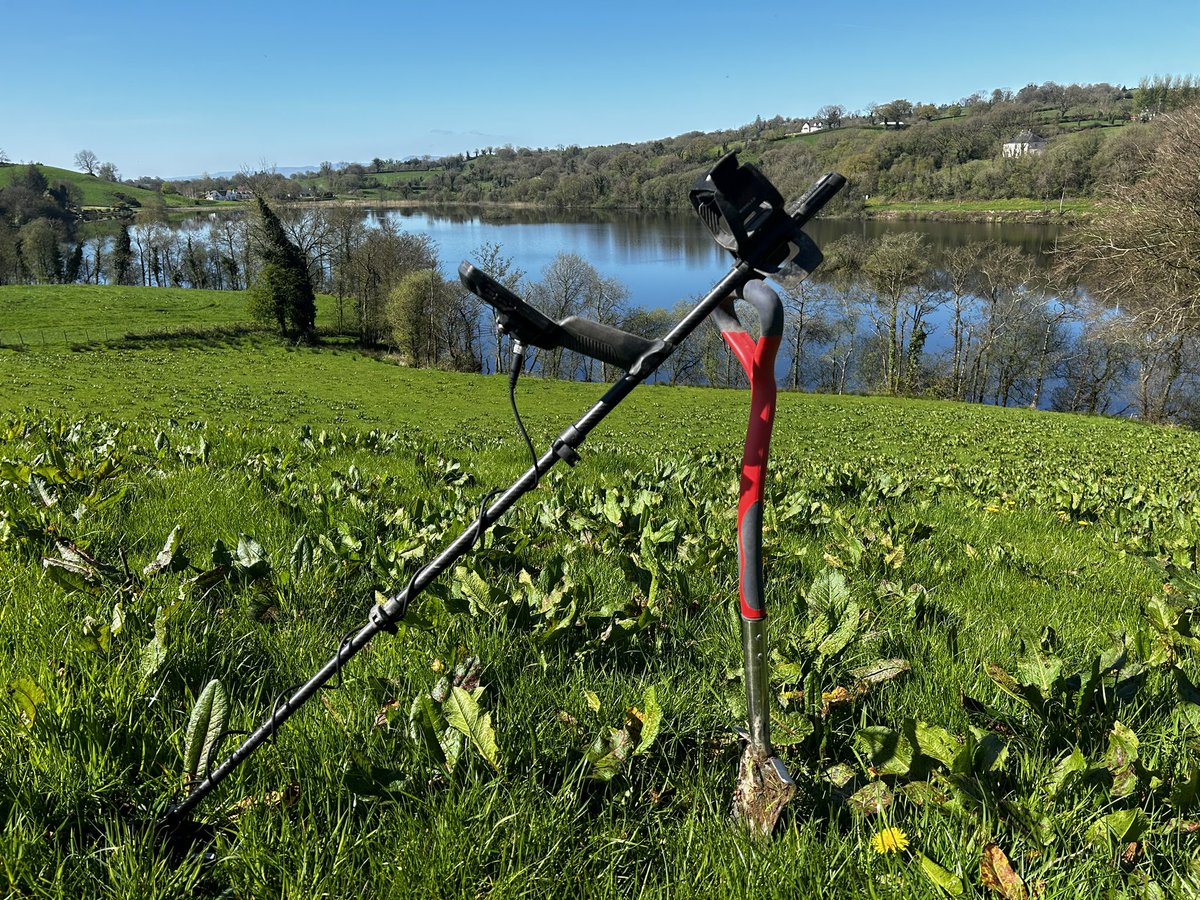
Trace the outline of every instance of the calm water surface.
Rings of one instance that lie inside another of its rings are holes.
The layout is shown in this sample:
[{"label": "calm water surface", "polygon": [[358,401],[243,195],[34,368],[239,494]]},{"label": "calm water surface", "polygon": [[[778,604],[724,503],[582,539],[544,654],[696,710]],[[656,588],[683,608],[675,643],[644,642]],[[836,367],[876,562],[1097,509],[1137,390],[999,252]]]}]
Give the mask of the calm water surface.
[{"label": "calm water surface", "polygon": [[[369,224],[389,218],[400,231],[429,234],[437,244],[445,273],[452,276],[461,260],[474,258],[476,248],[485,243],[497,243],[530,278],[537,279],[559,252],[574,252],[592,264],[602,275],[620,280],[630,291],[630,303],[646,307],[660,307],[702,295],[729,269],[731,257],[719,249],[697,217],[688,213],[668,214],[620,212],[551,215],[535,211],[503,211],[500,215],[470,211],[383,209],[365,212]],[[992,239],[1014,244],[1035,255],[1052,248],[1062,232],[1057,226],[981,223],[910,222],[834,220],[811,223],[806,230],[822,246],[849,232],[871,238],[893,231],[917,231],[925,235],[937,252],[974,241]]]}]

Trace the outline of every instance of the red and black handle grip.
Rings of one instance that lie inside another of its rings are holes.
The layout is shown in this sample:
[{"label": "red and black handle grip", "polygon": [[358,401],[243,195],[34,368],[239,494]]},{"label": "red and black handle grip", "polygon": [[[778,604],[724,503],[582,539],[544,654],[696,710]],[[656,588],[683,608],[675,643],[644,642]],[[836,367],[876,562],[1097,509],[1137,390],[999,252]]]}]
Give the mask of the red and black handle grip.
[{"label": "red and black handle grip", "polygon": [[758,312],[761,335],[756,341],[737,318],[732,296],[712,313],[723,339],[740,362],[749,379],[751,391],[751,408],[742,463],[738,512],[738,548],[740,609],[744,620],[765,619],[762,567],[762,529],[764,489],[776,401],[775,362],[783,334],[784,312],[782,303],[776,292],[761,280],[751,280],[741,290],[742,297]]}]

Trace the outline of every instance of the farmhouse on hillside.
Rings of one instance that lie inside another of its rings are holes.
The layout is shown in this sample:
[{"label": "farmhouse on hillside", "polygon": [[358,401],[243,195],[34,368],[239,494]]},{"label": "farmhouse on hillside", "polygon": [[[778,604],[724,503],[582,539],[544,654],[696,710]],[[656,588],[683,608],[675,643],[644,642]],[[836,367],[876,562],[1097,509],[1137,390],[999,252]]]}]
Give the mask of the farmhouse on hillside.
[{"label": "farmhouse on hillside", "polygon": [[1028,155],[1035,155],[1044,152],[1046,145],[1046,141],[1035,133],[1029,130],[1025,130],[1003,144],[1003,156],[1012,158]]},{"label": "farmhouse on hillside", "polygon": [[253,199],[253,192],[246,188],[231,188],[227,190],[213,190],[205,193],[205,199],[217,201],[245,201]]}]

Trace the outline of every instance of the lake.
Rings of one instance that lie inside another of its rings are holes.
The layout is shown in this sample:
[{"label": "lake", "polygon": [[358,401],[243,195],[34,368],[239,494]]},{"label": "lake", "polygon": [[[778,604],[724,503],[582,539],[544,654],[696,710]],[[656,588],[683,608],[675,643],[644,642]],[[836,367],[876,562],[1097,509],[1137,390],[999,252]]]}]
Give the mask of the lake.
[{"label": "lake", "polygon": [[[717,246],[697,216],[689,212],[665,213],[618,211],[553,212],[541,210],[439,207],[435,209],[365,208],[362,215],[369,226],[388,219],[402,232],[427,234],[436,242],[444,274],[453,278],[462,259],[470,259],[483,243],[498,243],[530,280],[540,279],[543,270],[560,252],[574,252],[590,263],[604,276],[618,279],[630,292],[629,304],[648,308],[669,307],[679,300],[701,296],[728,270],[732,258]],[[937,255],[949,248],[976,241],[996,240],[1017,246],[1036,257],[1053,248],[1062,233],[1061,227],[1048,225],[864,220],[819,220],[806,227],[809,234],[821,247],[851,231],[869,239],[889,232],[916,231],[925,234]],[[174,226],[205,241],[210,223],[238,212],[191,216]]]},{"label": "lake", "polygon": [[[518,210],[501,212],[396,209],[368,210],[365,214],[369,222],[390,219],[400,231],[429,234],[437,244],[446,275],[453,275],[462,259],[470,259],[474,250],[487,241],[497,243],[530,278],[539,278],[543,269],[561,252],[574,252],[592,264],[603,276],[619,279],[630,291],[630,304],[646,307],[670,307],[676,300],[702,295],[728,270],[732,258],[717,246],[696,215],[688,213],[663,214],[624,211],[550,214],[543,211]],[[822,220],[810,224],[806,230],[821,247],[850,232],[871,238],[893,231],[917,231],[925,235],[937,252],[974,241],[996,240],[1015,245],[1036,256],[1053,247],[1063,231],[1057,226],[1023,224]]]}]

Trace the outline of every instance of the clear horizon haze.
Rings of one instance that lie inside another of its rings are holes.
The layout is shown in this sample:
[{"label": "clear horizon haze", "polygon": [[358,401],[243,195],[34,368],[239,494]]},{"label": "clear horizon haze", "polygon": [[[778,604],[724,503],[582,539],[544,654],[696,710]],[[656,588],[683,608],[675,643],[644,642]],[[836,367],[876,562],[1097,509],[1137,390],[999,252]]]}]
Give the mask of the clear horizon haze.
[{"label": "clear horizon haze", "polygon": [[854,111],[897,98],[945,104],[978,92],[1050,81],[1134,85],[1145,76],[1199,72],[1200,4],[1153,0],[1133,6],[1108,0],[1079,4],[1014,1],[1004,5],[934,2],[903,4],[856,0],[824,5],[768,2],[667,4],[616,2],[605,4],[498,3],[329,5],[304,2],[161,4],[116,0],[106,5],[60,4],[54,17],[21,3],[6,13],[8,82],[0,94],[0,147],[10,159],[73,168],[75,152],[87,148],[129,176],[177,177],[208,172],[459,153],[489,146],[546,147],[636,142],[685,133],[737,127],[760,117],[803,117],[832,102]]}]

